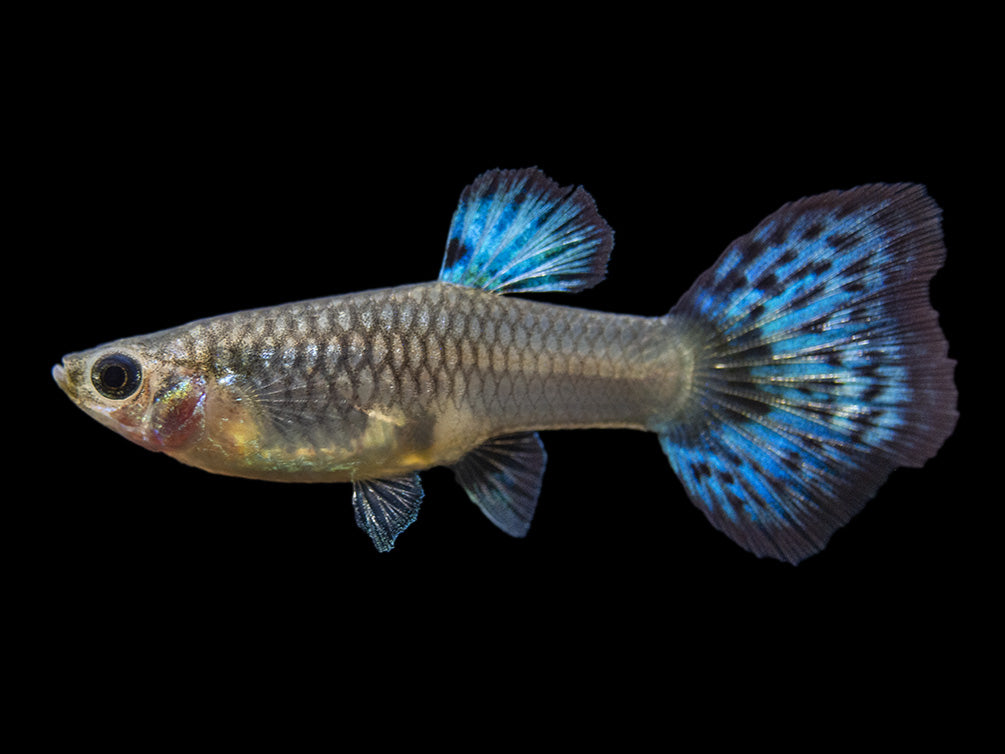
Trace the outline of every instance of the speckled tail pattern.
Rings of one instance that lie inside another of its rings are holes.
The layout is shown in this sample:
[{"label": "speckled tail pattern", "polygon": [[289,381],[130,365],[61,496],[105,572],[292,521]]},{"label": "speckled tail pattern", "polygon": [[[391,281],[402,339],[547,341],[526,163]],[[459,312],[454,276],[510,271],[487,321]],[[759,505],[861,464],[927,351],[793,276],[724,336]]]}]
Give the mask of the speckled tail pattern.
[{"label": "speckled tail pattern", "polygon": [[786,205],[727,248],[714,267],[701,276],[670,314],[693,339],[698,352],[687,420],[661,433],[661,444],[692,499],[716,527],[755,554],[797,562],[823,548],[832,533],[859,510],[897,466],[919,466],[933,456],[954,427],[957,414],[952,362],[928,294],[929,280],[944,260],[939,209],[920,185],[871,185],[807,198]]}]

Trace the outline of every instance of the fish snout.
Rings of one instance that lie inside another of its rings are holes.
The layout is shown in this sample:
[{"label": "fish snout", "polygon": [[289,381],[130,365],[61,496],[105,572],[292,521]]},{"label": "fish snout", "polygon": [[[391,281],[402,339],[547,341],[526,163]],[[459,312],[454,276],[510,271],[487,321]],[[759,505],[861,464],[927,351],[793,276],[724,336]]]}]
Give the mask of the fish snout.
[{"label": "fish snout", "polygon": [[64,364],[60,363],[54,365],[51,370],[52,377],[60,388],[69,395],[71,394]]}]

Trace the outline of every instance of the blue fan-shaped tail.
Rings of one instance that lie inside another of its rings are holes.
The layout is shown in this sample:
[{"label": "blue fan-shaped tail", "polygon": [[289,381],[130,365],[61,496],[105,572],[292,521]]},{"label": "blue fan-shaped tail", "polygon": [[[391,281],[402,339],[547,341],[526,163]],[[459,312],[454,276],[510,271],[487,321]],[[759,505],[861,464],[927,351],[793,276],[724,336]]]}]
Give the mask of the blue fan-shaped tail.
[{"label": "blue fan-shaped tail", "polygon": [[715,526],[754,554],[796,562],[822,549],[833,532],[861,509],[896,466],[919,466],[935,454],[952,431],[957,418],[953,366],[928,293],[929,281],[944,260],[939,208],[919,185],[872,185],[806,198],[785,206],[730,246],[711,269],[702,275],[669,314],[697,351],[689,395],[683,414],[660,430],[660,442],[691,498]]}]

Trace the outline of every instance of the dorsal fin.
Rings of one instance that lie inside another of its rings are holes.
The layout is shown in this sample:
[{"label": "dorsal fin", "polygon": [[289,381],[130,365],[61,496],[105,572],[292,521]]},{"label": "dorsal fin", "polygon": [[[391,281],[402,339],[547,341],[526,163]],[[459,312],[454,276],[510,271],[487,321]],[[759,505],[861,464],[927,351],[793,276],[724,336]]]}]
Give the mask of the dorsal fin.
[{"label": "dorsal fin", "polygon": [[484,173],[463,190],[452,220],[439,280],[500,293],[540,291],[560,291],[575,292],[589,288],[603,280],[613,243],[613,231],[598,213],[593,198],[582,187],[561,187],[536,168],[516,170],[494,170]]}]

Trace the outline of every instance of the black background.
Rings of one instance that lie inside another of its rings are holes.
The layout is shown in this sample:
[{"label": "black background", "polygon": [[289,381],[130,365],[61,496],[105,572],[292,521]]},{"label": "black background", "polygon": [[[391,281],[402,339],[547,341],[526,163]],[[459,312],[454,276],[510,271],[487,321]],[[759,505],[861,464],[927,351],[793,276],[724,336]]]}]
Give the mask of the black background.
[{"label": "black background", "polygon": [[[993,556],[977,538],[993,502],[977,481],[974,379],[968,352],[976,338],[972,283],[983,275],[980,193],[968,173],[984,159],[983,115],[957,108],[954,79],[880,64],[875,77],[837,70],[807,84],[791,82],[789,69],[700,81],[668,60],[607,76],[605,67],[567,66],[524,82],[490,69],[480,86],[461,85],[450,68],[380,74],[362,61],[293,46],[280,53],[252,45],[223,53],[164,44],[148,56],[136,45],[78,50],[45,68],[47,86],[29,95],[23,153],[29,168],[19,198],[28,232],[17,252],[26,265],[8,280],[31,291],[29,359],[17,372],[31,383],[24,453],[8,472],[33,479],[29,494],[14,493],[16,580],[26,586],[27,615],[72,689],[100,670],[141,688],[153,676],[205,678],[208,663],[232,680],[292,665],[323,676],[353,659],[384,669],[413,655],[472,664],[470,672],[506,677],[557,664],[585,677],[598,668],[642,667],[666,675],[691,654],[753,664],[767,676],[774,656],[795,659],[792,680],[840,671],[847,655],[867,647],[910,669],[917,642],[942,648],[928,664],[954,665],[939,625],[979,625],[988,594],[980,580]],[[585,185],[617,234],[607,281],[582,295],[541,297],[569,305],[647,315],[663,314],[729,242],[789,199],[873,181],[921,181],[943,208],[948,261],[931,289],[955,358],[962,416],[957,431],[923,470],[897,470],[870,505],[824,551],[797,567],[753,558],[714,530],[688,500],[652,435],[597,431],[544,434],[549,461],[537,517],[527,539],[511,540],[486,521],[442,468],[423,474],[426,497],[417,522],[382,556],[354,524],[348,485],[281,485],[209,475],[131,444],[87,418],[60,393],[47,374],[62,354],[214,314],[306,298],[435,279],[453,206],[461,189],[486,168],[537,165],[560,183]]]}]

